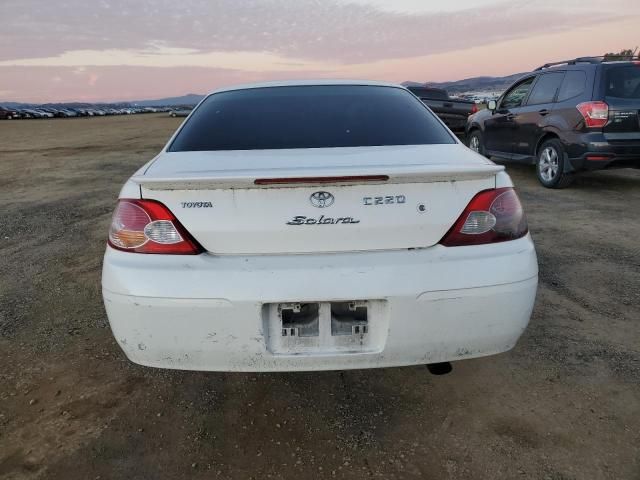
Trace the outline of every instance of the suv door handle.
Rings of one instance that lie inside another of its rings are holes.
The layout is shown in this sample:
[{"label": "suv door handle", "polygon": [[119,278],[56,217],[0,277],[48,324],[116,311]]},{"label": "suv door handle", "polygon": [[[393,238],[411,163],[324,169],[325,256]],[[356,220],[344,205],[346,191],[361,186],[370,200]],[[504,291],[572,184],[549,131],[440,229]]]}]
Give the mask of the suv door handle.
[{"label": "suv door handle", "polygon": [[544,116],[550,113],[551,112],[547,109],[542,109],[537,112],[542,116]]}]

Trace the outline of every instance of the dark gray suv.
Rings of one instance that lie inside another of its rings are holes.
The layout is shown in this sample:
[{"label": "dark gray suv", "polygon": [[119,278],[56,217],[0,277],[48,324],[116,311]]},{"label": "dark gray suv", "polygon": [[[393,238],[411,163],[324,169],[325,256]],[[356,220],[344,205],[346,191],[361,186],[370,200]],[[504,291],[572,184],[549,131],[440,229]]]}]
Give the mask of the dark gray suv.
[{"label": "dark gray suv", "polygon": [[578,171],[627,167],[640,168],[640,61],[607,61],[603,58],[590,57],[547,64],[524,76],[513,84],[496,102],[490,102],[489,108],[469,117],[466,130],[468,147],[485,155],[501,159],[535,163],[538,178],[545,187],[560,188],[568,186]]}]

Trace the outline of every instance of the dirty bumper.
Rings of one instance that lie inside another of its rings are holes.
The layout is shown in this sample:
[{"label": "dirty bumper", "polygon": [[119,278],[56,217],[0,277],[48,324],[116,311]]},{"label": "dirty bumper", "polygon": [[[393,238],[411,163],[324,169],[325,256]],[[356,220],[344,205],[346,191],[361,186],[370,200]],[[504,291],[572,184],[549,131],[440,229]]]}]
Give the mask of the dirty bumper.
[{"label": "dirty bumper", "polygon": [[129,359],[143,365],[165,368],[218,371],[292,371],[387,367],[458,360],[503,352],[513,347],[529,322],[537,285],[537,265],[532,244],[528,237],[510,243],[509,248],[448,248],[439,246],[417,251],[406,251],[260,257],[217,257],[207,254],[185,259],[167,256],[139,256],[107,249],[103,279],[105,305],[114,335]]}]

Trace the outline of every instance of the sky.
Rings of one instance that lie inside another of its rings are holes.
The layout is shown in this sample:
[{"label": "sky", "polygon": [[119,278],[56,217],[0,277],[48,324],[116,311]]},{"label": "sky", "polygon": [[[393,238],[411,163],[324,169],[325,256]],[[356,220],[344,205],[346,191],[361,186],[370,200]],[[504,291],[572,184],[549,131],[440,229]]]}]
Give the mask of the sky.
[{"label": "sky", "polygon": [[123,101],[202,93],[233,84],[285,79],[348,78],[390,81],[446,81],[478,76],[498,76],[527,71],[549,61],[602,54],[640,45],[640,0],[438,0],[0,0],[0,100],[34,102],[83,101]]}]

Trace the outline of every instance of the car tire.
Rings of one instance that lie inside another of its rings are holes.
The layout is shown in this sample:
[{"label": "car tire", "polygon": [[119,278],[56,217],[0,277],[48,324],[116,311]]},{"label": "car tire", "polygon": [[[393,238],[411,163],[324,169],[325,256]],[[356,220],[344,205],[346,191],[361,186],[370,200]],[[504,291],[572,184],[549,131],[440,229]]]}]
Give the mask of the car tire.
[{"label": "car tire", "polygon": [[472,150],[486,157],[485,152],[483,136],[480,130],[475,129],[471,132],[467,140],[467,146]]},{"label": "car tire", "polygon": [[551,139],[544,142],[538,150],[536,162],[536,173],[539,181],[544,187],[557,189],[564,188],[570,185],[574,178],[572,174],[564,171],[566,159],[564,149],[561,142],[557,139]]}]

